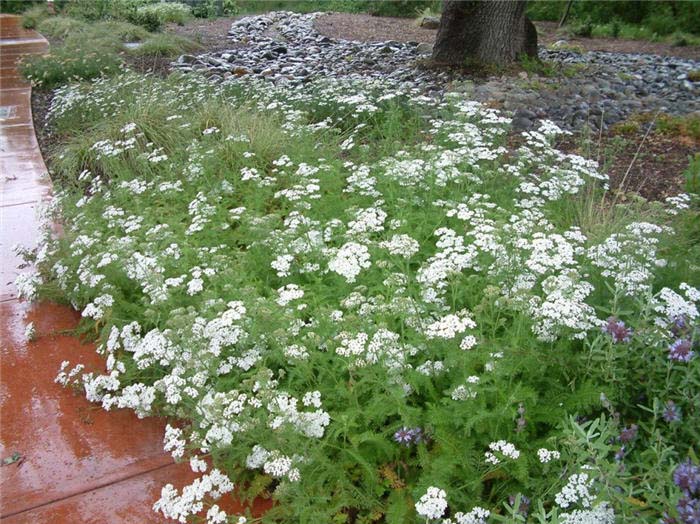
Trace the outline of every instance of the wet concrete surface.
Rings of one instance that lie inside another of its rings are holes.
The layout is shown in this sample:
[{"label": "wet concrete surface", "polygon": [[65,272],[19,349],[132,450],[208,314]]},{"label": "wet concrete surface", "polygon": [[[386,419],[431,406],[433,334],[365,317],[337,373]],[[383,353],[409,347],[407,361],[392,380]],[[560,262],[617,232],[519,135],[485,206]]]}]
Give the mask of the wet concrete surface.
[{"label": "wet concrete surface", "polygon": [[[37,207],[51,196],[51,186],[35,136],[31,116],[31,90],[16,70],[16,60],[25,54],[46,52],[48,43],[35,32],[21,28],[18,17],[0,14],[0,229],[0,461],[0,521],[9,524],[61,524],[65,523],[138,524],[166,522],[151,510],[164,484],[171,483],[180,488],[195,478],[187,463],[177,464],[162,449],[164,419],[139,419],[129,410],[107,412],[87,401],[80,392],[66,389],[53,381],[63,360],[85,364],[87,370],[104,371],[104,363],[92,343],[85,343],[70,334],[78,324],[79,315],[69,307],[50,303],[31,304],[17,300],[14,280],[19,272],[26,270],[10,248],[17,242],[28,247],[35,244],[38,232]],[[25,339],[25,326],[34,321],[37,336],[32,342]],[[240,507],[231,497],[220,506],[238,511]]]}]

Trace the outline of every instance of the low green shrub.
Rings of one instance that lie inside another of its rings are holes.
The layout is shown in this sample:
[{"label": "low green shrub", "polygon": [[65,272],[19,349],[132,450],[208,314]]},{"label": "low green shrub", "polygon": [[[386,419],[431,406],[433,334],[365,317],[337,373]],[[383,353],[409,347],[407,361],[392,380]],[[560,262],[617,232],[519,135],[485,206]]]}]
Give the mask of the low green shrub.
[{"label": "low green shrub", "polygon": [[44,20],[50,16],[50,14],[45,4],[32,7],[22,13],[22,26],[26,29],[33,29],[37,28],[40,23]]},{"label": "low green shrub", "polygon": [[357,13],[366,13],[376,16],[401,17],[415,17],[419,13],[427,9],[433,12],[438,12],[441,8],[441,2],[437,0],[386,0],[380,1],[368,0],[270,0],[263,2],[256,0],[238,0],[238,11],[245,13],[278,10],[289,10],[297,12],[330,11]]},{"label": "low green shrub", "polygon": [[37,30],[46,37],[59,39],[63,39],[72,34],[80,33],[88,28],[89,26],[85,21],[66,16],[50,16],[39,23]]},{"label": "low green shrub", "polygon": [[87,25],[89,26],[82,31],[69,34],[63,41],[63,45],[60,49],[66,48],[66,52],[73,50],[78,52],[91,51],[99,52],[105,55],[116,54],[122,50],[122,41],[119,34],[112,33],[102,30],[100,23]]},{"label": "low green shrub", "polygon": [[[94,24],[94,33],[98,35],[101,34],[110,35],[122,42],[140,42],[149,38],[150,34],[147,30],[140,26],[128,22],[118,21],[105,21]],[[89,45],[89,40],[87,40],[85,45]]]},{"label": "low green shrub", "polygon": [[658,117],[656,124],[660,132],[676,136],[685,136],[696,140],[700,140],[700,116],[692,114],[688,115],[678,116],[663,114]]},{"label": "low green shrub", "polygon": [[136,10],[135,18],[135,22],[145,27],[151,31],[155,31],[149,25],[153,24],[153,20],[157,20],[158,27],[168,23],[175,23],[182,25],[192,17],[191,8],[185,4],[172,2],[163,2],[161,3],[151,4],[140,7]]},{"label": "low green shrub", "polygon": [[140,11],[142,12],[135,11],[129,18],[130,21],[142,27],[150,32],[160,31],[163,24],[158,14],[152,11]]},{"label": "low green shrub", "polygon": [[[240,12],[240,8],[238,0],[198,0],[192,7],[192,15],[199,18],[212,18],[218,16],[232,16],[237,14]],[[272,10],[272,6],[267,10]]]},{"label": "low green shrub", "polygon": [[48,54],[31,56],[24,59],[20,65],[20,72],[35,86],[46,88],[51,88],[74,81],[87,80],[97,77],[114,75],[121,70],[122,60],[120,56],[99,45],[88,50],[80,46],[62,46],[52,49]]},{"label": "low green shrub", "polygon": [[46,0],[0,0],[0,13],[21,14],[31,8],[37,5],[44,5]]},{"label": "low green shrub", "polygon": [[684,173],[685,181],[685,190],[689,193],[700,195],[700,153],[697,153],[693,156],[689,156],[688,159],[689,164]]},{"label": "low green shrub", "polygon": [[203,46],[192,40],[181,36],[170,34],[154,34],[147,38],[140,46],[135,48],[130,51],[132,55],[144,56],[174,57],[183,54],[201,49]]},{"label": "low green shrub", "polygon": [[668,35],[676,31],[679,25],[678,15],[674,15],[670,10],[664,10],[664,11],[653,13],[648,16],[642,21],[642,25],[647,28],[650,32],[662,35]]},{"label": "low green shrub", "polygon": [[111,14],[111,10],[114,3],[110,0],[71,0],[65,8],[65,14],[71,17],[91,21],[103,20],[109,18]]}]

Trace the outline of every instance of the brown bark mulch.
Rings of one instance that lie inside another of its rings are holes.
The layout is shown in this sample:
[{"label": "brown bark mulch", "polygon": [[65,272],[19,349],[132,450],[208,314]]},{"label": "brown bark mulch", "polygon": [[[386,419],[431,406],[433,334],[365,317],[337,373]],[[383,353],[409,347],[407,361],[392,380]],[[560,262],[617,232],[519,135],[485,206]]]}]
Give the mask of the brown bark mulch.
[{"label": "brown bark mulch", "polygon": [[[414,41],[433,44],[437,31],[419,27],[415,19],[382,17],[360,14],[338,13],[328,13],[315,20],[315,28],[322,34],[328,37],[368,42],[392,40],[401,41]],[[700,60],[700,46],[687,46],[683,47],[673,46],[667,43],[605,38],[593,38],[565,37],[558,33],[556,22],[535,22],[538,32],[538,40],[541,45],[549,45],[560,40],[566,40],[569,45],[581,48],[586,51],[602,51],[618,53],[645,53],[689,59]]]},{"label": "brown bark mulch", "polygon": [[669,135],[658,131],[653,131],[644,139],[643,131],[632,135],[621,135],[614,132],[608,132],[598,137],[592,137],[586,142],[571,136],[557,145],[564,152],[575,153],[598,161],[602,171],[608,175],[611,190],[638,194],[646,199],[660,201],[668,197],[684,192],[684,173],[689,163],[689,157],[700,151],[700,142],[689,137]]}]

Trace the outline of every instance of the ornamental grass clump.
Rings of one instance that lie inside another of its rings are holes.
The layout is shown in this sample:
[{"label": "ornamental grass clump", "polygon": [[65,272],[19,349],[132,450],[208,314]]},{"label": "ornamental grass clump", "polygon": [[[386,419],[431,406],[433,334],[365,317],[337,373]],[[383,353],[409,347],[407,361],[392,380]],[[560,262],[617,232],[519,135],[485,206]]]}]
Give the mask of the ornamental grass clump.
[{"label": "ornamental grass clump", "polygon": [[24,77],[37,87],[50,88],[81,80],[87,80],[102,76],[108,76],[116,74],[121,70],[122,60],[121,56],[114,52],[110,44],[89,49],[73,46],[60,46],[43,55],[31,55],[23,59],[20,65],[20,71]]},{"label": "ornamental grass clump", "polygon": [[271,497],[275,502],[263,522],[472,524],[489,522],[636,523],[683,517],[694,498],[682,507],[670,472],[694,453],[699,434],[698,345],[700,267],[689,254],[699,209],[696,195],[662,204],[615,205],[604,213],[589,212],[606,199],[607,178],[593,161],[557,150],[553,145],[564,132],[549,121],[524,134],[517,149],[508,149],[509,117],[456,94],[434,99],[389,83],[316,81],[301,88],[240,81],[215,85],[198,76],[154,77],[125,74],[56,90],[50,120],[63,141],[51,161],[59,192],[44,216],[64,222],[64,235],[53,237],[48,226],[43,244],[33,257],[39,271],[20,276],[18,287],[24,297],[61,296],[83,314],[83,332],[95,334],[105,369],[86,369],[68,355],[56,381],[75,387],[106,410],[130,408],[139,416],[170,416],[163,447],[201,476],[189,487],[166,485],[154,507],[160,516],[187,521],[239,522],[241,515],[226,515],[217,499],[235,487],[238,498]]}]

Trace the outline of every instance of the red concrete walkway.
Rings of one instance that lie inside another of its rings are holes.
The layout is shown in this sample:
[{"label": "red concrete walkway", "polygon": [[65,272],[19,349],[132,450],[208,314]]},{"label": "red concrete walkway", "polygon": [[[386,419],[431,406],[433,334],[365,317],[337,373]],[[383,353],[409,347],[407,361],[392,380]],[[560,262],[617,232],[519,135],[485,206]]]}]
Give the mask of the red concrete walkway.
[{"label": "red concrete walkway", "polygon": [[[187,464],[176,465],[162,450],[163,421],[154,419],[139,420],[128,411],[106,412],[53,382],[62,361],[85,362],[89,368],[104,369],[92,346],[60,333],[77,325],[78,315],[69,308],[51,304],[32,305],[18,301],[13,283],[20,262],[10,251],[15,242],[30,245],[37,236],[36,206],[50,195],[50,184],[45,176],[46,169],[36,142],[31,115],[30,88],[17,73],[16,60],[24,54],[46,51],[48,45],[41,35],[21,28],[16,17],[0,14],[0,237],[0,460],[15,456],[19,460],[0,467],[0,521],[9,524],[59,524],[63,523],[136,524],[165,522],[150,509],[163,485],[169,482],[180,487],[194,478]],[[24,336],[25,324],[35,322],[38,338],[28,343]]]}]

